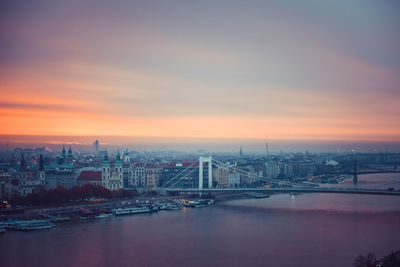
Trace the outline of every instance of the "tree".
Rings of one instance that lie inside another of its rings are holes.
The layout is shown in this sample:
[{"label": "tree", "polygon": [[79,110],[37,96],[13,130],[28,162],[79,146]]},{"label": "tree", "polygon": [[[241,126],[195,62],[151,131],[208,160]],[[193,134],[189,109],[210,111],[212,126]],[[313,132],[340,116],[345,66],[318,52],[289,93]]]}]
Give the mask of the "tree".
[{"label": "tree", "polygon": [[368,253],[366,256],[360,255],[355,259],[353,263],[353,267],[375,267],[376,258],[374,254],[372,253]]}]

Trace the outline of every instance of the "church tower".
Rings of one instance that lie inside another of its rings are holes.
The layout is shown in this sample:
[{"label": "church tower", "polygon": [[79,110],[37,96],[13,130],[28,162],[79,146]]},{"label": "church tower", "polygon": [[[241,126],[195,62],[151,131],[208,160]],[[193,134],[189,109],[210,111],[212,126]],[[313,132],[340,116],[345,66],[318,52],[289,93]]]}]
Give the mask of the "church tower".
[{"label": "church tower", "polygon": [[108,182],[110,178],[110,163],[108,157],[107,151],[105,151],[102,167],[102,182],[103,186],[108,188]]},{"label": "church tower", "polygon": [[128,150],[127,148],[125,154],[124,152],[123,160],[123,164],[128,164],[130,163],[130,159]]},{"label": "church tower", "polygon": [[122,165],[121,156],[118,149],[115,162],[114,167],[115,172],[118,180],[120,180],[122,185],[123,177],[123,170]]},{"label": "church tower", "polygon": [[68,161],[72,161],[73,157],[72,153],[71,146],[69,146],[68,153],[67,157]]},{"label": "church tower", "polygon": [[40,180],[42,185],[45,185],[45,177],[44,162],[42,154],[41,156],[40,154],[39,163],[38,177]]},{"label": "church tower", "polygon": [[66,156],[65,146],[63,146],[61,156],[63,160],[64,158],[65,160]]}]

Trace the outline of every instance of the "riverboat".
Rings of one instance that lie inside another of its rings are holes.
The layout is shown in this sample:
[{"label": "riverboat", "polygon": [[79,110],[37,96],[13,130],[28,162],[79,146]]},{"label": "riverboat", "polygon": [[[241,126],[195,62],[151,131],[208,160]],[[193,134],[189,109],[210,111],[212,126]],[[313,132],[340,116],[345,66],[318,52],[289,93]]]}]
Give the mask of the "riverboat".
[{"label": "riverboat", "polygon": [[184,203],[185,206],[188,207],[203,207],[205,206],[214,204],[215,201],[212,199],[200,199],[196,200],[191,200]]},{"label": "riverboat", "polygon": [[47,215],[43,215],[53,223],[57,223],[69,221],[72,219],[68,216],[63,216],[59,215],[57,216]]},{"label": "riverboat", "polygon": [[179,210],[183,208],[183,205],[181,203],[175,202],[171,202],[173,203],[168,203],[166,204],[166,208],[164,209],[169,210]]},{"label": "riverboat", "polygon": [[30,221],[21,221],[9,227],[9,228],[13,230],[26,231],[40,230],[49,229],[53,228],[55,225],[48,220],[32,220]]},{"label": "riverboat", "polygon": [[130,207],[126,208],[117,208],[112,210],[113,214],[117,216],[122,215],[138,214],[141,213],[148,213],[152,211],[150,208],[146,207]]},{"label": "riverboat", "polygon": [[98,219],[100,219],[109,218],[114,216],[114,214],[110,213],[102,213],[97,215],[93,218]]}]

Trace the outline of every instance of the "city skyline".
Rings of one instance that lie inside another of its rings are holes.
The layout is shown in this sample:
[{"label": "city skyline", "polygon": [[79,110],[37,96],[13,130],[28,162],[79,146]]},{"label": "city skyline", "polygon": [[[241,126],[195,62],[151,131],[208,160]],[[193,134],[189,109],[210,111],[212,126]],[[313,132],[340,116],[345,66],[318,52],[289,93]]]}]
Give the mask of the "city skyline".
[{"label": "city skyline", "polygon": [[172,141],[200,139],[212,143],[222,139],[249,140],[287,140],[305,142],[400,142],[399,68],[398,3],[394,1],[315,2],[309,1],[302,3],[276,1],[243,3],[238,1],[189,3],[176,1],[143,3],[131,2],[99,3],[92,1],[40,2],[1,2],[0,30],[3,37],[0,52],[0,106],[1,140],[12,142],[22,136],[32,136],[45,144],[51,136],[107,137],[113,144],[120,144],[118,138],[145,138]]}]

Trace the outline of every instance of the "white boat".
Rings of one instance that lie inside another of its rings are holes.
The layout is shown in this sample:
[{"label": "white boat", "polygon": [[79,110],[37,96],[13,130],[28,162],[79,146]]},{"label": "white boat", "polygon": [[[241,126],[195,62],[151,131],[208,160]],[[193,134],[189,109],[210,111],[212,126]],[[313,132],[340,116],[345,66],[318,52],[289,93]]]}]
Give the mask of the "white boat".
[{"label": "white boat", "polygon": [[113,214],[117,216],[120,215],[139,214],[140,213],[147,213],[151,212],[150,208],[146,207],[129,207],[127,208],[120,208],[114,209],[112,210]]},{"label": "white boat", "polygon": [[32,220],[30,221],[22,221],[15,224],[10,228],[14,230],[27,231],[37,230],[50,229],[52,228],[56,225],[47,220]]},{"label": "white boat", "polygon": [[174,202],[170,203],[169,202],[166,206],[166,210],[179,210],[183,208],[182,204]]},{"label": "white boat", "polygon": [[199,201],[191,200],[186,203],[185,204],[186,207],[197,207],[195,206],[200,204],[200,203]]},{"label": "white boat", "polygon": [[261,198],[268,198],[271,196],[260,193],[253,193],[252,195],[253,197],[258,199]]},{"label": "white boat", "polygon": [[72,219],[68,216],[62,216],[58,215],[58,216],[47,215],[46,217],[53,223],[54,223],[62,222],[69,221]]},{"label": "white boat", "polygon": [[187,207],[203,207],[207,205],[211,205],[214,204],[214,200],[212,199],[199,199],[197,200],[193,200],[189,201],[184,205]]},{"label": "white boat", "polygon": [[115,215],[111,213],[102,213],[100,214],[95,216],[94,218],[97,219],[109,218]]}]

